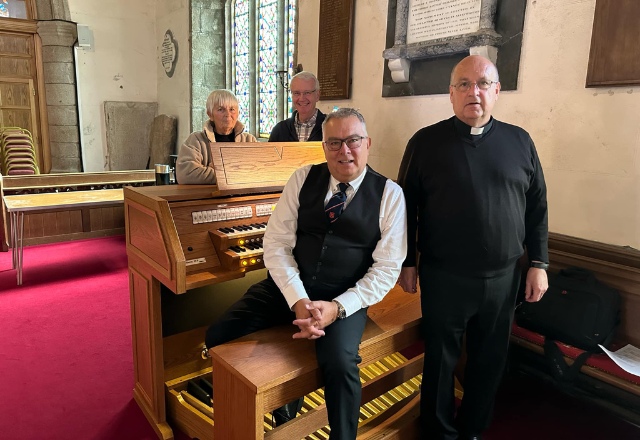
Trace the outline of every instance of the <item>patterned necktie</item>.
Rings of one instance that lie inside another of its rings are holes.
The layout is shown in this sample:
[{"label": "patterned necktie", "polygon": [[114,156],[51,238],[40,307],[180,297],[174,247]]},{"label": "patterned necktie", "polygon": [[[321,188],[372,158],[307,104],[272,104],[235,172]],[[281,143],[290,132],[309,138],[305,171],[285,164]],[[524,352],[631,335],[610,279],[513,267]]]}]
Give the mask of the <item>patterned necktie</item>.
[{"label": "patterned necktie", "polygon": [[330,222],[331,223],[335,222],[342,212],[344,208],[347,199],[346,190],[350,184],[344,183],[338,183],[339,191],[333,194],[333,195],[328,202],[325,207],[325,212]]}]

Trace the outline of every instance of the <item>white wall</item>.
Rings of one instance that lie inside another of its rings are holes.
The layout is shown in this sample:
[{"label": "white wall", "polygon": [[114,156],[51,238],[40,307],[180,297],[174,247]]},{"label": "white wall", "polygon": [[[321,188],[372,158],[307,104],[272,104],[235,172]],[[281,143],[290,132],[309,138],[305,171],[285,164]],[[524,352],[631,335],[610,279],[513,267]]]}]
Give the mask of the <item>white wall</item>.
[{"label": "white wall", "polygon": [[[177,117],[178,129],[177,142],[178,146],[186,139],[191,132],[190,115],[190,95],[191,91],[190,84],[190,40],[189,36],[190,28],[189,0],[157,0],[157,22],[155,40],[158,47],[157,72],[157,87],[158,113]],[[168,77],[163,68],[160,58],[161,45],[167,30],[171,31],[178,45],[178,56],[174,73],[172,77]]]},{"label": "white wall", "polygon": [[[584,88],[595,5],[595,0],[575,0],[568,2],[553,0],[528,0],[527,5],[518,91],[502,92],[494,112],[495,118],[521,126],[529,132],[536,143],[547,179],[551,231],[608,243],[640,248],[640,125],[636,117],[640,112],[640,87],[608,88]],[[407,141],[418,128],[452,116],[448,95],[387,98],[381,98],[387,12],[388,2],[383,0],[356,1],[352,60],[353,86],[350,100],[320,101],[319,109],[330,112],[334,105],[360,108],[365,116],[373,145],[370,160],[372,167],[391,178],[396,178],[400,161]],[[299,3],[299,32],[298,61],[307,70],[317,72],[318,18],[320,0],[306,0]]]},{"label": "white wall", "polygon": [[94,45],[92,50],[78,50],[78,81],[80,92],[81,138],[84,157],[85,171],[104,171],[106,162],[106,147],[104,113],[104,101],[120,101],[153,102],[157,101],[157,47],[159,43],[156,36],[156,2],[152,0],[112,0],[108,2],[97,0],[68,0],[72,21],[86,25],[93,31]]}]

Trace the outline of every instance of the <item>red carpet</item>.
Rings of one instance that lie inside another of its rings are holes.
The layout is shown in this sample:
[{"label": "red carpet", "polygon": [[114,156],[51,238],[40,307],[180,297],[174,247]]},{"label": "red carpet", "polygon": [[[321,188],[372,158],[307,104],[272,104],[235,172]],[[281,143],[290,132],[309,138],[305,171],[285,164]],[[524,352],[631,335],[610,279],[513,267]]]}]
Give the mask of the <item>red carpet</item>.
[{"label": "red carpet", "polygon": [[542,439],[563,440],[640,440],[640,428],[624,421],[610,413],[594,405],[566,395],[539,379],[518,373],[514,373],[504,378],[496,400],[494,419],[484,438],[488,440],[538,440]]},{"label": "red carpet", "polygon": [[132,398],[133,377],[127,261],[123,236],[24,248],[23,286],[16,286],[16,272],[11,270],[11,253],[0,253],[0,370],[3,386],[3,397],[0,402],[0,437],[14,440],[103,439],[157,439],[155,434]]},{"label": "red carpet", "polygon": [[[16,287],[16,272],[11,269],[11,253],[0,253],[0,374],[3,396],[0,400],[0,438],[14,440],[156,440],[156,436],[132,397],[133,377],[128,280],[124,236],[28,247],[24,250],[24,286]],[[529,378],[505,381],[499,395],[494,422],[486,436],[486,440],[573,439],[639,439],[640,430],[591,406],[567,397]],[[175,430],[177,440],[186,440],[185,435]]]}]

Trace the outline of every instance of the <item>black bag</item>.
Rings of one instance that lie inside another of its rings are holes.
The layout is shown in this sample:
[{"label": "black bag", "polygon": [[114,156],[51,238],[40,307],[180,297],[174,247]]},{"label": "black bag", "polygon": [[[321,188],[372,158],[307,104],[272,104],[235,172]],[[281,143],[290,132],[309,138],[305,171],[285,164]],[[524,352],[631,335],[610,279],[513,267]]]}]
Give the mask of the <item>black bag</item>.
[{"label": "black bag", "polygon": [[517,325],[544,335],[547,339],[556,340],[590,352],[600,352],[599,343],[606,347],[611,341],[619,321],[620,297],[617,291],[597,281],[593,273],[585,269],[573,267],[561,271],[557,274],[549,274],[549,289],[538,303],[523,302],[518,308],[515,317]]}]

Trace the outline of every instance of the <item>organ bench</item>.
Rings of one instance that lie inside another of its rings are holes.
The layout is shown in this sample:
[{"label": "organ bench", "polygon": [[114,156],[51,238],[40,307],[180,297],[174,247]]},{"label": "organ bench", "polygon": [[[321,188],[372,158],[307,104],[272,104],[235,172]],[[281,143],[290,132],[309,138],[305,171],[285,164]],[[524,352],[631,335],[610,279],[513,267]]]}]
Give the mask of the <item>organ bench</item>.
[{"label": "organ bench", "polygon": [[[328,425],[326,407],[320,404],[289,422],[265,433],[264,414],[303,395],[313,392],[323,385],[317,363],[313,341],[292,339],[292,334],[296,331],[292,325],[257,332],[210,350],[213,362],[214,411],[213,436],[198,436],[201,440],[215,438],[232,440],[257,439],[283,440],[304,438]],[[382,373],[364,380],[361,414],[358,436],[360,440],[379,438],[389,439],[418,439],[419,386],[423,365],[423,354],[394,362]],[[369,308],[368,319],[360,346],[361,366],[361,379],[365,368],[414,344],[418,339],[421,314],[419,296],[405,293],[397,285],[381,302]],[[392,405],[375,400],[401,385],[409,382],[413,384],[405,387],[404,397]],[[189,434],[189,426],[182,426],[183,430]]]}]

